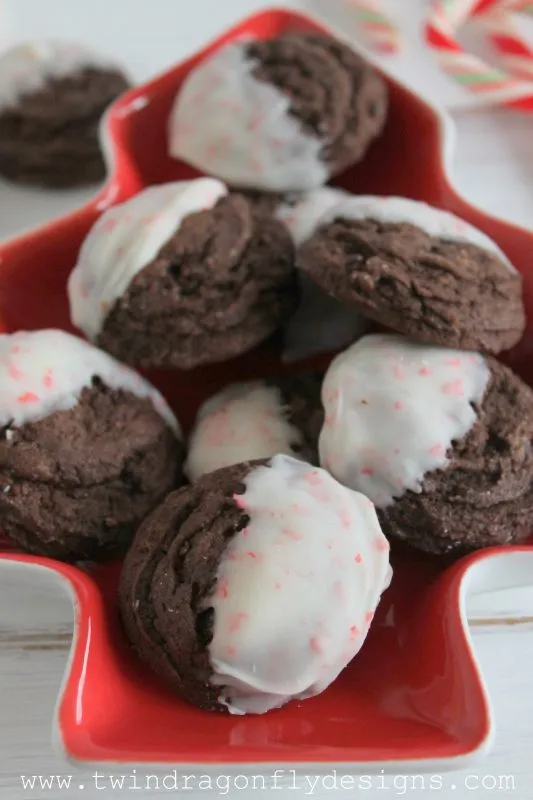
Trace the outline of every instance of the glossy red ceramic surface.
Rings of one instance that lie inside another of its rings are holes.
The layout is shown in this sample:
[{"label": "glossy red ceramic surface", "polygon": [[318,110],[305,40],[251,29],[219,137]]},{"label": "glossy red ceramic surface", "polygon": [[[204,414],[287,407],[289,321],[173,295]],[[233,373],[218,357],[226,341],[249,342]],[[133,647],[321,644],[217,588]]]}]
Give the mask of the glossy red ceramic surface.
[{"label": "glossy red ceramic surface", "polygon": [[[87,570],[7,552],[0,558],[19,560],[52,568],[69,583],[75,595],[77,631],[69,670],[58,709],[58,723],[63,746],[72,757],[80,760],[211,764],[257,762],[291,765],[308,762],[337,763],[442,762],[481,750],[489,738],[491,722],[483,685],[471,651],[460,607],[460,582],[472,564],[491,556],[487,551],[450,566],[408,551],[393,552],[395,574],[363,650],[332,687],[319,697],[258,717],[224,717],[201,712],[178,700],[149,675],[128,650],[118,622],[116,601],[117,563]],[[184,64],[123,96],[111,109],[105,125],[112,174],[100,196],[79,211],[30,234],[0,245],[0,328],[9,331],[53,326],[69,329],[65,284],[83,238],[100,211],[150,184],[189,177],[196,173],[166,156],[166,119],[174,96],[188,70],[215,47],[245,33],[263,38],[289,30],[318,30],[315,22],[288,11],[273,10],[251,17]],[[487,232],[501,245],[524,275],[526,302],[533,309],[532,235],[490,218],[461,199],[449,184],[443,163],[442,120],[429,106],[403,88],[390,81],[391,112],[384,136],[372,147],[364,163],[347,172],[336,182],[356,193],[398,194],[420,199],[455,212]],[[273,340],[247,356],[230,363],[183,373],[150,373],[150,377],[166,395],[187,429],[201,400],[228,381],[281,371],[277,343]],[[532,315],[524,342],[508,356],[514,367],[527,377]]]}]

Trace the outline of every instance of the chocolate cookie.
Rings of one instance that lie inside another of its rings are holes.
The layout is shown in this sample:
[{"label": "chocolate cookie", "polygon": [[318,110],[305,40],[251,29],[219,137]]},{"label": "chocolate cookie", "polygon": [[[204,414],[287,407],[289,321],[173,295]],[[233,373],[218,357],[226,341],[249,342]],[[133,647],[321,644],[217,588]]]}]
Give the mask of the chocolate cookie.
[{"label": "chocolate cookie", "polygon": [[30,552],[65,560],[101,560],[125,551],[140,523],[165,495],[181,483],[184,451],[175,419],[159,394],[146,381],[105,354],[78,339],[60,331],[39,331],[0,336],[2,363],[0,371],[0,512],[3,530]]},{"label": "chocolate cookie", "polygon": [[230,185],[279,192],[304,190],[322,185],[332,176],[361,159],[375,137],[381,133],[387,112],[387,92],[385,83],[369,64],[343,43],[329,36],[293,33],[265,40],[234,42],[221,48],[203,61],[187,76],[176,98],[169,122],[169,151],[172,156],[187,161],[203,171],[226,180]]},{"label": "chocolate cookie", "polygon": [[376,505],[384,533],[432,553],[460,552],[498,544],[520,543],[529,535],[533,500],[533,392],[506,367],[494,359],[474,353],[416,344],[399,336],[377,335],[367,336],[335,359],[325,377],[323,391],[326,419],[320,438],[320,462],[345,484],[365,493]]},{"label": "chocolate cookie", "polygon": [[310,463],[318,463],[317,443],[323,420],[323,414],[320,400],[321,376],[317,373],[303,373],[294,375],[282,376],[277,379],[231,384],[206,401],[198,412],[194,428],[190,437],[185,472],[192,482],[202,475],[220,468],[247,461],[261,459],[280,453],[297,455]]},{"label": "chocolate cookie", "polygon": [[290,457],[279,455],[268,462],[255,461],[205,474],[196,484],[172,493],[141,527],[124,562],[119,591],[119,605],[126,634],[141,659],[164,681],[190,702],[205,709],[239,714],[260,713],[318,694],[331,683],[362,646],[380,596],[390,581],[388,544],[381,531],[372,504],[365,498],[339,485],[329,474]]},{"label": "chocolate cookie", "polygon": [[128,80],[117,68],[97,64],[91,56],[75,46],[51,42],[17,46],[0,58],[0,174],[13,181],[53,188],[66,188],[97,183],[105,178],[105,165],[99,144],[98,131],[101,118],[107,107],[128,88]]},{"label": "chocolate cookie", "polygon": [[298,253],[298,266],[331,295],[376,321],[420,341],[493,353],[508,349],[519,341],[526,326],[520,275],[488,237],[452,215],[419,203],[402,198],[353,197],[327,211],[322,217],[320,227]]},{"label": "chocolate cookie", "polygon": [[225,361],[248,351],[274,333],[294,311],[298,298],[292,241],[284,226],[269,215],[255,214],[246,198],[236,195],[227,196],[224,185],[208,178],[149,188],[131,200],[106,212],[93,227],[81,249],[78,263],[69,282],[72,321],[99,345],[124,361],[137,365],[189,369],[201,364]]}]

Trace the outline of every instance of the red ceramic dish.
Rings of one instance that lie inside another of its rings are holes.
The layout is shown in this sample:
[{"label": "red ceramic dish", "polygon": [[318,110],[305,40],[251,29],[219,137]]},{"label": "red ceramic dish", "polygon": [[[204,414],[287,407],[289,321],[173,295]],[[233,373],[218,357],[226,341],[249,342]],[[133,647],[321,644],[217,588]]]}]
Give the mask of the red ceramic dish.
[{"label": "red ceramic dish", "polygon": [[[0,560],[2,570],[24,563],[28,569],[49,569],[71,590],[76,608],[76,628],[71,657],[57,711],[57,728],[63,748],[76,760],[182,764],[259,764],[331,766],[340,764],[370,768],[398,765],[405,769],[457,767],[485,751],[492,737],[492,722],[484,686],[471,649],[465,610],[466,595],[471,584],[487,588],[508,587],[523,580],[523,564],[533,567],[533,549],[500,547],[465,559],[445,570],[442,562],[400,550],[393,553],[395,575],[391,589],[386,594],[363,651],[324,695],[261,717],[221,717],[198,711],[171,695],[131,656],[118,623],[115,593],[119,564],[104,565],[87,571],[43,559],[15,554],[6,546]],[[185,63],[123,96],[109,111],[102,130],[112,172],[104,190],[84,208],[41,229],[0,245],[0,329],[7,331],[53,327],[69,328],[65,283],[85,233],[103,209],[130,196],[146,185],[194,176],[192,169],[166,157],[166,119],[175,93],[187,72],[211,50],[242,34],[265,37],[289,30],[319,30],[318,23],[288,11],[270,10],[250,18]],[[523,273],[527,305],[533,310],[533,279],[527,258],[533,250],[533,235],[489,217],[460,198],[448,179],[449,122],[435,109],[390,79],[391,113],[384,136],[372,148],[363,164],[347,172],[336,183],[358,193],[406,195],[454,211],[493,237]],[[166,395],[187,428],[200,401],[227,381],[281,371],[276,345],[269,343],[246,357],[227,364],[180,374],[159,373],[149,375]],[[527,379],[533,376],[527,365],[533,318],[531,314],[527,336],[508,358]]]}]

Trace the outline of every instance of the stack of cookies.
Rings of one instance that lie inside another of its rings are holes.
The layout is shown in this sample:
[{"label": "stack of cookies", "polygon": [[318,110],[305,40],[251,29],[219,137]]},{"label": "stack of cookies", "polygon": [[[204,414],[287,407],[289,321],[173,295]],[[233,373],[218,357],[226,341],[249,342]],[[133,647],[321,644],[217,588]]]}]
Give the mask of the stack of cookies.
[{"label": "stack of cookies", "polygon": [[[141,658],[178,693],[201,708],[238,714],[261,713],[321,693],[361,649],[382,593],[390,583],[389,539],[435,554],[459,554],[476,548],[524,541],[533,504],[533,393],[496,356],[517,344],[526,328],[520,276],[503,252],[485,234],[448,212],[405,198],[354,195],[325,183],[361,159],[386,125],[387,91],[385,81],[350,48],[328,36],[293,34],[262,41],[240,41],[220,48],[193,69],[178,92],[168,120],[168,154],[201,170],[206,177],[151,186],[102,213],[84,240],[67,285],[72,323],[91,343],[56,330],[0,336],[0,508],[6,532],[32,552],[69,560],[102,559],[126,553],[118,598],[126,635]],[[230,384],[202,403],[186,445],[176,418],[161,395],[134,368],[171,369],[179,386],[193,380],[193,368],[233,360],[285,329],[284,361],[347,346],[324,370],[296,368],[273,377]]]}]

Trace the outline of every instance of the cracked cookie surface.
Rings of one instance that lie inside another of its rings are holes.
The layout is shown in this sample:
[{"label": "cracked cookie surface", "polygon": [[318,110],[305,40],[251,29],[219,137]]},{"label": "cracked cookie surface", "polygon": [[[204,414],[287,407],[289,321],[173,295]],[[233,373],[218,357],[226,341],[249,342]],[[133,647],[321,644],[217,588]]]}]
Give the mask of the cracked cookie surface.
[{"label": "cracked cookie surface", "polygon": [[137,397],[127,390],[111,389],[95,378],[92,386],[84,389],[76,406],[68,410],[55,412],[40,420],[16,427],[8,425],[0,430],[0,512],[3,530],[31,552],[64,560],[103,559],[124,551],[142,520],[166,494],[182,482],[183,445],[154,408],[151,399]]},{"label": "cracked cookie surface", "polygon": [[300,249],[298,263],[320,286],[337,299],[361,311],[365,316],[419,341],[464,349],[474,349],[493,354],[508,349],[518,342],[524,332],[525,318],[520,275],[509,267],[498,255],[468,242],[450,241],[434,236],[409,223],[384,223],[369,219],[359,220],[338,218],[319,229]]},{"label": "cracked cookie surface", "polygon": [[251,349],[276,331],[293,314],[298,298],[297,281],[294,266],[294,247],[289,234],[282,224],[267,214],[255,212],[247,199],[239,195],[231,195],[220,200],[213,209],[191,214],[184,219],[177,233],[162,247],[154,260],[139,272],[108,314],[98,340],[100,346],[122,360],[138,365],[189,369],[201,364],[221,362],[237,356]]}]

